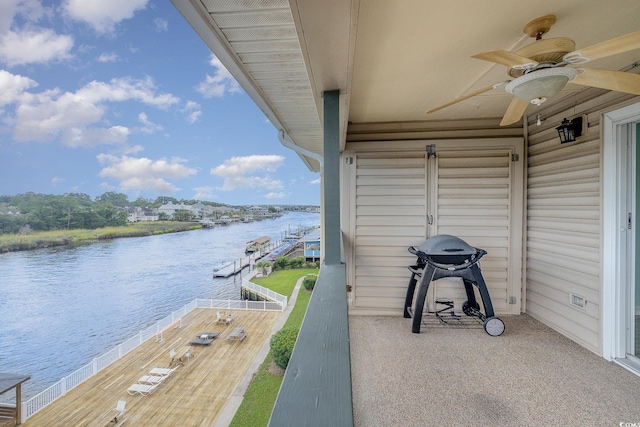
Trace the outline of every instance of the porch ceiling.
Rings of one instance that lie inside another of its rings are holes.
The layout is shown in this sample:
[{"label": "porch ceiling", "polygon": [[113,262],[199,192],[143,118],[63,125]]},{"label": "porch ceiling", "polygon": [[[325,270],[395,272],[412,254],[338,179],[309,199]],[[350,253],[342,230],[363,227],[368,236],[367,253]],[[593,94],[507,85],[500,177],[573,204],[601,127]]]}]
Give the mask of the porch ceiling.
[{"label": "porch ceiling", "polygon": [[[583,0],[519,2],[460,0],[453,2],[430,0],[406,0],[399,2],[384,0],[243,0],[171,0],[277,128],[286,131],[287,138],[302,149],[301,157],[312,170],[319,170],[314,154],[322,155],[322,91],[337,89],[341,90],[341,127],[343,144],[348,123],[363,123],[458,120],[484,118],[499,121],[513,98],[501,88],[490,91],[426,116],[425,111],[477,90],[508,79],[505,67],[470,57],[474,54],[495,49],[515,51],[534,41],[521,31],[526,23],[542,15],[555,14],[558,20],[544,38],[567,37],[575,41],[577,48],[589,46],[639,29],[640,3],[636,0]],[[640,49],[590,62],[589,67],[619,70],[640,61]],[[566,88],[547,103],[586,89],[569,83]],[[526,114],[535,113],[535,106],[529,106]]]}]

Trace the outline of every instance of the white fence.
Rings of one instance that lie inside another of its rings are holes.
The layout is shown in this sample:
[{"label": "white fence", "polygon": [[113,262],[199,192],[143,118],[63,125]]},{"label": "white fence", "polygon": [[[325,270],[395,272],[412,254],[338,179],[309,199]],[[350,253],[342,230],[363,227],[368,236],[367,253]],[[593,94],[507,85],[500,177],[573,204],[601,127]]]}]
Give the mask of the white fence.
[{"label": "white fence", "polygon": [[287,304],[287,297],[283,295],[277,293],[269,289],[253,283],[246,279],[243,279],[241,286],[252,291],[259,294],[264,297],[279,304],[282,308],[283,311]]},{"label": "white fence", "polygon": [[106,353],[96,358],[92,361],[30,399],[22,403],[22,423],[45,407],[106,367],[149,339],[158,335],[168,326],[181,319],[196,308],[213,308],[243,310],[283,311],[286,306],[286,297],[276,294],[285,299],[284,305],[280,302],[262,301],[217,300],[205,299],[196,299],[162,319]]}]

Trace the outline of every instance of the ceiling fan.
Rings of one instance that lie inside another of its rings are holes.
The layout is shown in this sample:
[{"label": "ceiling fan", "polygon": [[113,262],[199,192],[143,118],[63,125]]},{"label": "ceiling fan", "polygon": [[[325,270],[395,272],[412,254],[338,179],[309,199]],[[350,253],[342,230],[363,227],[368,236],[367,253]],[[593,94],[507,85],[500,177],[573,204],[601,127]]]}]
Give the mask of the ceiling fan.
[{"label": "ceiling fan", "polygon": [[512,124],[520,120],[529,104],[539,105],[562,90],[568,82],[615,91],[640,95],[640,75],[631,73],[593,68],[574,68],[567,65],[580,65],[592,60],[598,59],[640,48],[640,30],[575,51],[575,41],[562,37],[542,40],[542,35],[548,32],[556,20],[555,15],[547,15],[529,22],[522,30],[537,41],[513,53],[505,50],[495,50],[476,54],[471,57],[508,66],[508,73],[513,79],[483,88],[428,111],[424,114],[429,114],[475,96],[503,86],[506,92],[515,95],[500,124],[502,126]]}]

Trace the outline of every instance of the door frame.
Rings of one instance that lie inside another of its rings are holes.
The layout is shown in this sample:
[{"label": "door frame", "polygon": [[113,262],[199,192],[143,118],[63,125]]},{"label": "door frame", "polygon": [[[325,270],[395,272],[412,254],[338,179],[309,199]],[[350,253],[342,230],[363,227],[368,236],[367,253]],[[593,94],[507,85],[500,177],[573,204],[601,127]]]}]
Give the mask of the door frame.
[{"label": "door frame", "polygon": [[628,301],[626,301],[626,290],[623,285],[626,272],[625,241],[620,234],[620,227],[624,226],[622,217],[626,217],[626,206],[621,205],[627,200],[619,193],[623,187],[620,182],[623,171],[620,166],[623,161],[624,153],[620,145],[628,133],[628,125],[640,121],[640,102],[603,114],[603,153],[602,172],[603,180],[602,231],[602,299],[601,303],[602,323],[602,356],[607,360],[616,362],[640,376],[640,364],[626,357]]}]

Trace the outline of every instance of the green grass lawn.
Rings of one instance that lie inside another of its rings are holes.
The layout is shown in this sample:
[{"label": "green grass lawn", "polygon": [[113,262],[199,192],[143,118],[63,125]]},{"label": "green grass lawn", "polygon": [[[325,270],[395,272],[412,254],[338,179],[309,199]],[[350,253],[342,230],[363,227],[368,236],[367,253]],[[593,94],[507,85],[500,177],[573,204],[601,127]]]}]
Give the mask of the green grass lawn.
[{"label": "green grass lawn", "polygon": [[[244,397],[242,402],[229,427],[256,427],[267,426],[283,377],[281,374],[268,372],[273,360],[269,354],[253,379]],[[251,279],[253,282],[284,295],[290,296],[295,286],[296,281],[307,274],[318,274],[318,269],[297,269],[277,271],[267,277]],[[294,307],[284,326],[293,326],[300,327],[312,294],[301,287]]]},{"label": "green grass lawn", "polygon": [[140,237],[175,232],[187,231],[201,228],[200,224],[192,222],[158,221],[156,222],[143,222],[127,224],[122,226],[93,229],[79,229],[44,231],[34,231],[27,234],[0,234],[0,253],[5,252],[36,249],[46,247],[86,244],[97,241],[125,237]]}]

